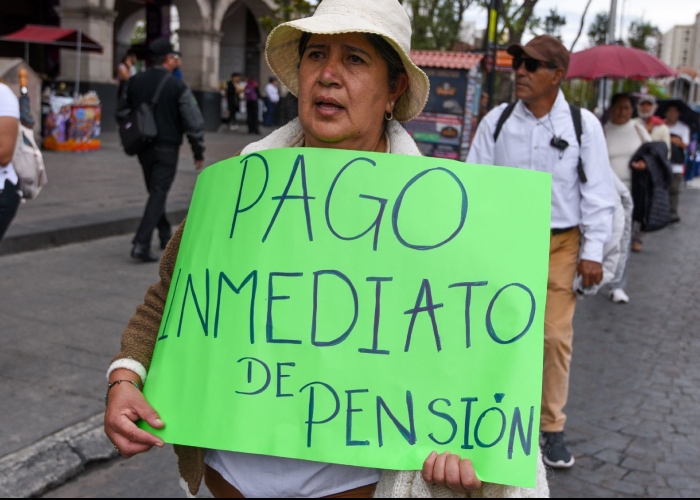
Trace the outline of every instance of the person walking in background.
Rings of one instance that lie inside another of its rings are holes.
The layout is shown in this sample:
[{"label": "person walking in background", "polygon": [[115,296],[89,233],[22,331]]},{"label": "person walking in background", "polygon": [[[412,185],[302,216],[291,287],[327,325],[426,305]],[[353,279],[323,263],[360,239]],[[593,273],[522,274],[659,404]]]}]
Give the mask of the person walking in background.
[{"label": "person walking in background", "polygon": [[[652,95],[648,94],[642,96],[637,103],[637,112],[639,116],[635,121],[646,129],[652,142],[662,142],[666,144],[669,160],[671,152],[671,142],[670,131],[668,127],[661,118],[655,115],[658,108],[656,98]],[[639,207],[635,207],[635,226],[631,250],[636,253],[641,252],[643,247],[643,240],[645,232],[639,217],[640,211]],[[637,164],[636,168],[641,169],[641,164]]]},{"label": "person walking in background", "polygon": [[161,249],[165,248],[172,235],[171,225],[166,216],[166,199],[176,174],[180,147],[183,139],[183,134],[187,134],[194,156],[196,170],[203,168],[205,147],[204,142],[204,120],[195,98],[190,89],[180,80],[172,76],[173,71],[180,66],[180,57],[167,39],[161,38],[152,42],[149,48],[154,66],[148,70],[135,76],[129,80],[124,98],[120,104],[120,111],[134,109],[143,103],[150,103],[160,87],[159,99],[153,110],[158,132],[156,139],[138,154],[149,196],[143,216],[133,241],[132,257],[143,262],[155,262],[159,259],[151,251],[151,242],[154,230],[158,229]]},{"label": "person walking in background", "polygon": [[671,145],[670,132],[668,127],[661,118],[655,115],[658,108],[656,99],[653,95],[647,94],[641,97],[637,104],[637,110],[639,117],[635,120],[644,127],[650,135],[653,142],[660,141],[666,144],[669,154],[670,160]]},{"label": "person walking in background", "polygon": [[266,97],[265,104],[267,109],[265,114],[264,123],[265,127],[272,127],[274,123],[275,114],[280,98],[277,77],[271,76],[265,88]]},{"label": "person walking in background", "polygon": [[248,129],[248,134],[260,134],[258,116],[258,102],[259,98],[258,87],[258,83],[256,79],[249,76],[244,92],[246,103],[246,109]]},{"label": "person walking in background", "polygon": [[671,152],[672,178],[670,190],[671,214],[671,223],[677,223],[681,221],[679,214],[679,202],[681,186],[683,182],[685,171],[686,151],[690,142],[691,133],[689,126],[680,121],[681,111],[676,103],[670,103],[665,112],[666,123],[669,129],[671,145]]},{"label": "person walking in background", "polygon": [[238,73],[232,73],[230,80],[227,82],[226,93],[229,114],[228,125],[230,130],[237,130],[238,128],[236,118],[236,114],[240,109],[240,104],[241,100],[240,95],[243,87],[241,85],[241,75]]},{"label": "person walking in background", "polygon": [[19,179],[12,162],[17,143],[17,138],[19,130],[20,108],[19,101],[10,88],[0,80],[0,241],[3,238],[10,224],[16,215],[21,199],[18,189]]},{"label": "person walking in background", "polygon": [[128,80],[135,75],[137,71],[136,68],[137,56],[133,50],[129,50],[120,63],[117,70],[118,90],[118,98],[120,98]]},{"label": "person walking in background", "polygon": [[[644,166],[637,163],[632,166],[632,158],[643,144],[651,141],[651,137],[644,126],[632,118],[634,108],[631,95],[624,93],[613,95],[610,111],[610,121],[604,127],[607,143],[608,154],[613,171],[631,193],[632,187],[632,168],[640,168]],[[624,290],[627,279],[627,269],[625,265],[625,270],[621,280],[616,283],[611,283],[609,298],[616,303],[629,303],[629,298]],[[636,252],[641,250],[642,238],[641,223],[637,222],[633,224],[632,239],[632,245]]]},{"label": "person walking in background", "polygon": [[[467,163],[507,166],[553,173],[549,278],[545,314],[543,387],[541,421],[544,463],[555,468],[573,467],[575,461],[564,440],[565,415],[563,410],[567,402],[573,339],[573,319],[577,300],[573,288],[576,271],[582,277],[584,289],[597,285],[603,280],[604,248],[611,236],[616,195],[613,175],[606,152],[605,139],[600,122],[592,113],[569,106],[560,87],[568,69],[570,54],[558,39],[542,34],[525,45],[512,45],[507,52],[513,56],[517,102],[513,105],[502,105],[489,112],[480,123],[467,159]],[[579,144],[577,128],[582,131]],[[577,110],[580,115],[577,120],[574,115]],[[583,169],[578,168],[582,160]]]}]

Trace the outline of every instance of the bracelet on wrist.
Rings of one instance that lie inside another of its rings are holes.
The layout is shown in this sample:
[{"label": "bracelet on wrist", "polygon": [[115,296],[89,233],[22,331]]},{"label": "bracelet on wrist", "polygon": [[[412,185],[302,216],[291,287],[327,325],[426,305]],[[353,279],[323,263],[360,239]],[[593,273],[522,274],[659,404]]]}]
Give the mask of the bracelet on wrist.
[{"label": "bracelet on wrist", "polygon": [[107,405],[108,401],[108,395],[109,391],[112,387],[116,385],[120,385],[123,382],[132,384],[137,390],[141,391],[142,389],[140,385],[136,382],[131,380],[116,380],[116,381],[109,383],[108,382],[107,392],[106,392],[104,397],[105,405]]}]

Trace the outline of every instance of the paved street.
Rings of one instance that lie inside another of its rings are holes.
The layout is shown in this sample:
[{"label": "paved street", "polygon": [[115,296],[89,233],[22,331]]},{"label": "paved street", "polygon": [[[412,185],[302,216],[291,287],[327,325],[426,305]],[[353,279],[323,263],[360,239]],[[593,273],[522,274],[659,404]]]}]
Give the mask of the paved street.
[{"label": "paved street", "polygon": [[[22,205],[0,246],[0,255],[59,244],[71,243],[135,231],[144,208],[147,196],[140,167],[137,158],[124,155],[116,131],[102,134],[102,148],[98,151],[78,153],[43,151],[49,182],[37,199]],[[168,212],[180,219],[186,212],[197,177],[189,145],[186,141],[181,149],[177,175],[168,197]],[[232,156],[249,143],[262,137],[245,133],[241,131],[206,134],[206,164],[210,165]],[[262,127],[264,134],[270,130]]]},{"label": "paved street", "polygon": [[[576,323],[576,336],[567,433],[570,444],[578,459],[573,470],[549,474],[552,497],[700,497],[700,432],[696,422],[700,407],[700,309],[697,304],[700,293],[700,190],[685,190],[682,199],[682,224],[648,236],[642,254],[632,256],[628,291],[633,303],[616,306],[602,296],[580,302]],[[148,285],[157,279],[157,266],[134,263],[128,256],[130,234],[37,251],[0,256],[2,278],[0,365],[0,493],[2,489],[2,459],[54,433],[99,413],[104,407],[104,372],[112,355],[117,351],[121,332]],[[116,459],[88,465],[86,470],[58,488],[62,480],[55,479],[46,497],[163,497],[180,495],[173,453],[161,450],[130,460]],[[222,148],[232,140],[224,134],[216,135]],[[71,476],[83,469],[78,463]]]}]

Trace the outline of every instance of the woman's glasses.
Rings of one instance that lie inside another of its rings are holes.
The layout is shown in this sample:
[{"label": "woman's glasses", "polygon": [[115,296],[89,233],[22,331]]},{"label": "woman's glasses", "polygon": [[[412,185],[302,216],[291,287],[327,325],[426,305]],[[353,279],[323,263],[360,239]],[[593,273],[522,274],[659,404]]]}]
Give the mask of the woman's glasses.
[{"label": "woman's glasses", "polygon": [[555,69],[558,67],[554,64],[549,62],[545,62],[530,58],[524,58],[520,56],[514,56],[512,63],[512,68],[516,71],[524,64],[527,72],[534,73],[542,66],[546,67],[550,69]]}]

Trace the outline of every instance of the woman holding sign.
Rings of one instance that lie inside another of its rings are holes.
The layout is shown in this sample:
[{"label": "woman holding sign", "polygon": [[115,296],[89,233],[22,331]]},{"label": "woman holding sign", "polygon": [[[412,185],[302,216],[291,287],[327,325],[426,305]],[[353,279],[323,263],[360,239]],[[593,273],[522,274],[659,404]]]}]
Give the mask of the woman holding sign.
[{"label": "woman holding sign", "polygon": [[[420,150],[399,123],[415,118],[425,106],[429,92],[428,77],[409,59],[411,32],[410,21],[400,2],[393,0],[323,0],[312,17],[282,24],[269,35],[266,50],[267,60],[280,81],[299,99],[299,118],[262,140],[247,147],[242,154],[287,147],[330,148],[420,156]],[[183,484],[191,495],[197,494],[202,478],[216,497],[341,497],[345,498],[382,497],[442,497],[457,496],[504,497],[549,496],[543,465],[539,463],[537,486],[534,490],[484,483],[479,480],[470,460],[448,453],[432,453],[426,457],[422,471],[390,471],[180,446],[175,446]],[[173,275],[183,231],[182,226],[172,239],[162,259],[159,283],[151,287],[123,335],[121,351],[110,366],[105,431],[122,456],[129,457],[164,445],[162,440],[138,428],[135,423],[141,419],[157,430],[165,426],[155,409],[147,403],[140,390],[146,380]]]}]

